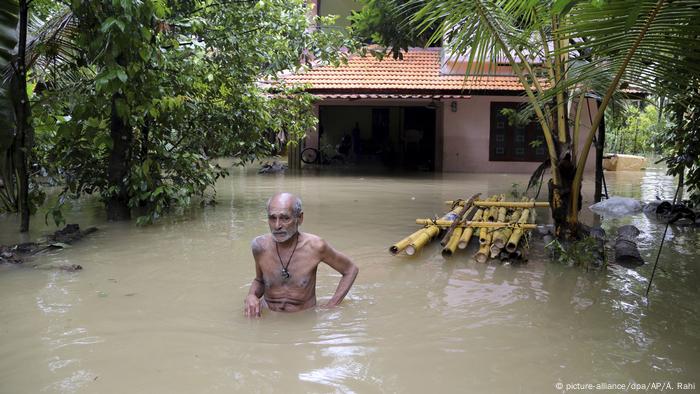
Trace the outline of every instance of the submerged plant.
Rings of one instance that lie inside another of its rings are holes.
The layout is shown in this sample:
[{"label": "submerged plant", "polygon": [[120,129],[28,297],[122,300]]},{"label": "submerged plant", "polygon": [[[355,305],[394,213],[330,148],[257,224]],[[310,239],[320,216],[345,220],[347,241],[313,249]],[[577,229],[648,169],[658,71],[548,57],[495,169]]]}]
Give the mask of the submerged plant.
[{"label": "submerged plant", "polygon": [[523,196],[524,194],[525,193],[520,190],[520,184],[516,182],[515,182],[511,184],[510,196],[512,196],[514,198],[519,198]]},{"label": "submerged plant", "polygon": [[598,253],[602,253],[597,239],[591,236],[586,236],[579,240],[564,242],[554,239],[544,247],[549,251],[551,260],[564,264],[576,266],[581,266],[587,269],[592,268],[598,268],[600,264],[596,263],[599,259]]}]

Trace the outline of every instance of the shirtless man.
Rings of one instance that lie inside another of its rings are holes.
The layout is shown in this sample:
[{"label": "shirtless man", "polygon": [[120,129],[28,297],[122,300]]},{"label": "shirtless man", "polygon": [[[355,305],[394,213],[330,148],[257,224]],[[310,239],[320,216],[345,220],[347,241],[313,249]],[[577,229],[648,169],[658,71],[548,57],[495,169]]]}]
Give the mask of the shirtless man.
[{"label": "shirtless man", "polygon": [[332,248],[326,241],[315,235],[301,232],[297,230],[303,221],[303,215],[301,199],[289,193],[278,193],[267,202],[268,222],[271,234],[262,235],[255,238],[252,243],[252,252],[255,260],[256,276],[252,282],[249,292],[245,300],[245,317],[261,317],[261,297],[264,297],[264,302],[272,311],[293,312],[307,309],[316,305],[315,288],[317,269],[320,262],[324,262],[340,273],[342,277],[333,296],[325,306],[330,307],[338,305],[349,291],[359,271],[357,267],[348,257]]}]

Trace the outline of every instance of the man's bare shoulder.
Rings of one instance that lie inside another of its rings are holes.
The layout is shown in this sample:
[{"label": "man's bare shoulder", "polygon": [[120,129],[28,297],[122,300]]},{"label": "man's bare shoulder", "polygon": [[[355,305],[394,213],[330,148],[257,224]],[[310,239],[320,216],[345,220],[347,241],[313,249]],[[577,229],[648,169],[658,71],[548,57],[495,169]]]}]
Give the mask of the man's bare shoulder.
[{"label": "man's bare shoulder", "polygon": [[327,244],[325,240],[319,236],[314,234],[308,233],[304,233],[304,237],[310,248],[317,251],[321,251],[325,249],[327,246]]},{"label": "man's bare shoulder", "polygon": [[270,236],[268,235],[261,235],[254,238],[251,243],[251,249],[254,255],[257,255],[261,253],[266,249],[268,244],[269,244],[270,239],[269,241]]}]

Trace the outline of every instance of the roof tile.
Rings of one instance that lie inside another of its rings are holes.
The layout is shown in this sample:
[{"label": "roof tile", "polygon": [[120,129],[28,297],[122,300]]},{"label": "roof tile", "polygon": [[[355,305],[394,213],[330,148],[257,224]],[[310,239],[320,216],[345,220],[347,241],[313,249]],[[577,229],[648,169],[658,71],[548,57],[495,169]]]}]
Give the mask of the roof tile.
[{"label": "roof tile", "polygon": [[439,48],[412,48],[408,52],[403,54],[403,60],[386,57],[381,61],[370,55],[364,57],[357,55],[350,56],[346,65],[335,67],[326,65],[312,68],[306,71],[282,76],[283,80],[289,83],[310,85],[309,92],[320,91],[326,92],[351,90],[355,91],[374,92],[417,93],[423,91],[453,91],[458,92],[476,90],[523,91],[522,85],[516,76],[508,75],[477,76],[449,75],[441,74],[440,53]]}]

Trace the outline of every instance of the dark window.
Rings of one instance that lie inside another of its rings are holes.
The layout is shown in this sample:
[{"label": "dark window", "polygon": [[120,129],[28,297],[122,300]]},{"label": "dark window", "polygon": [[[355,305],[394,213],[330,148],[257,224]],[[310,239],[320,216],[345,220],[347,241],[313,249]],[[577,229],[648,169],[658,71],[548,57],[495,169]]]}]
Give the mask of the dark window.
[{"label": "dark window", "polygon": [[544,161],[547,157],[546,145],[540,123],[534,120],[525,124],[518,124],[510,119],[508,115],[503,113],[503,109],[519,110],[523,103],[497,102],[492,102],[490,110],[490,126],[489,161],[522,161],[539,162]]}]

